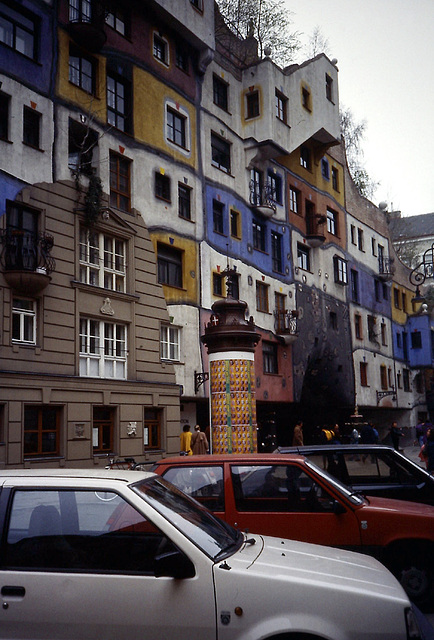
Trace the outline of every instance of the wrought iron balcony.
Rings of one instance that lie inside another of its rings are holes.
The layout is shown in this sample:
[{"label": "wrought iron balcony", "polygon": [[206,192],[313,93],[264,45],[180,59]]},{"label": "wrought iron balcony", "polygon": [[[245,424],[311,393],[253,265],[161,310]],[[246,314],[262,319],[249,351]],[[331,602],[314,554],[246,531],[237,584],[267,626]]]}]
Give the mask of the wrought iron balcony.
[{"label": "wrought iron balcony", "polygon": [[306,239],[310,247],[315,248],[321,245],[325,240],[325,230],[326,216],[322,214],[309,214],[306,218],[306,229],[307,235]]},{"label": "wrought iron balcony", "polygon": [[379,275],[381,279],[386,280],[391,280],[395,272],[394,263],[394,259],[389,257],[379,256]]},{"label": "wrought iron balcony", "polygon": [[70,3],[69,12],[69,22],[68,29],[75,42],[87,50],[95,53],[99,51],[106,42],[105,24],[106,10],[103,0],[93,0],[92,2],[88,2],[75,5]]},{"label": "wrought iron balcony", "polygon": [[37,235],[24,230],[6,229],[0,233],[0,243],[2,247],[0,257],[0,262],[5,280],[14,291],[28,295],[37,295],[48,285],[51,279],[50,274],[55,268],[55,261],[50,254],[54,241],[53,237],[45,233]]},{"label": "wrought iron balcony", "polygon": [[297,311],[279,310],[275,310],[274,314],[275,316],[275,329],[276,333],[284,338],[286,344],[292,343],[298,336],[298,315]]},{"label": "wrought iron balcony", "polygon": [[267,183],[265,186],[261,186],[256,182],[252,180],[250,183],[250,204],[261,214],[266,217],[272,217],[276,211],[276,193],[272,185]]}]

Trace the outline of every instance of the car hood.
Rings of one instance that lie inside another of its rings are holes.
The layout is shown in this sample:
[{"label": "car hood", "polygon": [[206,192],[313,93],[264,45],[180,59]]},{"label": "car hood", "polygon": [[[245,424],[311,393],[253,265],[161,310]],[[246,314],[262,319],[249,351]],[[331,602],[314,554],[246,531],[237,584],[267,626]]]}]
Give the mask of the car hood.
[{"label": "car hood", "polygon": [[378,510],[396,514],[416,516],[427,518],[431,518],[434,525],[434,506],[426,504],[394,499],[366,495],[363,507],[363,517],[371,510],[376,511]]},{"label": "car hood", "polygon": [[247,543],[235,554],[226,560],[231,568],[253,572],[258,576],[273,576],[277,579],[288,580],[297,583],[321,583],[329,588],[333,585],[339,590],[365,591],[370,594],[377,593],[383,597],[387,594],[391,597],[408,602],[405,593],[398,581],[385,567],[372,557],[349,551],[318,545],[267,536],[249,535],[249,540],[256,540],[255,544]]}]

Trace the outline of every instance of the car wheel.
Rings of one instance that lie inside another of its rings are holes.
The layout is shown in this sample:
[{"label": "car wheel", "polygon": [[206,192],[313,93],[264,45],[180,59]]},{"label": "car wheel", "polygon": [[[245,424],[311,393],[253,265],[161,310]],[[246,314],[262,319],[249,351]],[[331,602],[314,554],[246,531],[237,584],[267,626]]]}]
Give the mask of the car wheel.
[{"label": "car wheel", "polygon": [[399,553],[394,555],[390,569],[401,583],[409,598],[413,602],[420,608],[425,611],[429,610],[433,607],[434,585],[434,564],[429,550],[412,550],[400,548]]}]

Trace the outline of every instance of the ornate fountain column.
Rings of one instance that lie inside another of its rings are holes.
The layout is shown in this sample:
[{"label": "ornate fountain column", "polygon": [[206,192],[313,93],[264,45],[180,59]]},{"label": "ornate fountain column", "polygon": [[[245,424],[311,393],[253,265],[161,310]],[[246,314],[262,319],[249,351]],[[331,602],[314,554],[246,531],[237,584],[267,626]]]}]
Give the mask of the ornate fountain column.
[{"label": "ornate fountain column", "polygon": [[210,420],[212,453],[252,453],[257,451],[257,428],[255,386],[254,355],[256,346],[261,336],[256,332],[253,318],[246,320],[247,303],[234,299],[231,295],[232,290],[230,276],[235,272],[227,270],[228,278],[228,297],[214,303],[212,307],[212,315],[201,338],[207,349],[209,356]]}]

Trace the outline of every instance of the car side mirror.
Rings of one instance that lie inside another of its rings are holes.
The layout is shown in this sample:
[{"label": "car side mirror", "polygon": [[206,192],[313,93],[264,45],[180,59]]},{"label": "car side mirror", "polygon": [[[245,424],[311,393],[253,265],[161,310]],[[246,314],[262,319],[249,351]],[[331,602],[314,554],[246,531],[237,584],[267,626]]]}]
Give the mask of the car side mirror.
[{"label": "car side mirror", "polygon": [[333,503],[333,513],[335,513],[337,515],[341,515],[345,513],[346,513],[346,509],[338,500],[334,500]]},{"label": "car side mirror", "polygon": [[170,577],[178,579],[185,579],[195,577],[195,569],[191,560],[180,551],[176,549],[159,555],[155,557],[154,571],[155,577]]}]

